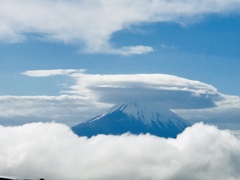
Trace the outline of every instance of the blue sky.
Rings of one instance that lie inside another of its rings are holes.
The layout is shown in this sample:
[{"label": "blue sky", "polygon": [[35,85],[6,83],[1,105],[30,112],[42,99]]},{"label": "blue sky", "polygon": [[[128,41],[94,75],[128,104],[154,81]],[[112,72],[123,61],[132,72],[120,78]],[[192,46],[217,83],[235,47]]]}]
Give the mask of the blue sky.
[{"label": "blue sky", "polygon": [[[240,3],[233,0],[229,1],[219,1],[215,0],[198,2],[185,1],[180,3],[176,0],[170,2],[160,1],[117,1],[113,3],[109,1],[62,1],[55,2],[46,0],[42,1],[33,1],[27,0],[21,3],[13,0],[1,2],[0,15],[2,26],[0,26],[0,94],[1,98],[26,96],[31,97],[41,96],[58,97],[62,95],[74,96],[79,94],[70,90],[76,90],[75,85],[81,90],[81,84],[74,73],[62,72],[57,75],[49,74],[45,76],[28,74],[27,71],[70,69],[79,70],[84,68],[87,75],[108,75],[109,79],[111,75],[128,74],[166,74],[200,82],[215,87],[217,93],[239,98],[240,94],[240,59]],[[93,101],[92,93],[90,103],[107,103],[102,101],[98,91],[94,91],[90,88],[93,94],[98,93]],[[9,115],[2,115],[2,121],[6,121]],[[89,98],[90,94],[84,94],[85,90],[80,96]],[[109,105],[97,105],[104,109]],[[94,76],[95,85],[101,82],[96,81]],[[27,111],[23,116],[29,116]],[[19,114],[15,116],[10,118],[18,118]],[[86,106],[91,110],[92,106]],[[61,121],[67,123],[67,119]],[[117,78],[121,76],[112,76]],[[84,110],[80,110],[82,114]],[[40,114],[37,118],[41,118]]]},{"label": "blue sky", "polygon": [[81,53],[78,45],[66,44],[59,42],[52,42],[40,41],[31,37],[23,42],[11,44],[4,42],[1,43],[1,80],[3,84],[1,88],[5,95],[9,92],[3,89],[6,88],[10,89],[9,94],[26,94],[24,88],[21,90],[9,87],[12,84],[18,86],[22,86],[21,78],[29,84],[31,80],[24,77],[19,77],[21,72],[28,70],[41,69],[70,69],[74,68],[79,69],[87,69],[91,73],[159,73],[170,74],[197,80],[211,84],[218,88],[223,93],[238,95],[240,94],[239,68],[240,62],[240,23],[239,16],[235,14],[234,15],[216,16],[207,16],[198,22],[184,26],[174,23],[156,23],[140,24],[120,31],[113,34],[111,43],[117,46],[129,46],[142,44],[154,47],[155,51],[142,55],[131,55],[127,56],[96,53]]},{"label": "blue sky", "polygon": [[[1,176],[30,177],[34,179],[77,179],[81,177],[88,179],[148,179],[234,179],[240,179],[239,167],[240,163],[240,43],[240,0],[234,0],[54,0],[0,0],[0,148],[0,162]],[[110,136],[99,135],[91,138],[79,137],[71,131],[71,127],[99,115],[115,104],[128,101],[149,101],[169,109],[194,124],[174,139],[166,139],[146,134],[137,135],[126,134],[118,136]]]}]

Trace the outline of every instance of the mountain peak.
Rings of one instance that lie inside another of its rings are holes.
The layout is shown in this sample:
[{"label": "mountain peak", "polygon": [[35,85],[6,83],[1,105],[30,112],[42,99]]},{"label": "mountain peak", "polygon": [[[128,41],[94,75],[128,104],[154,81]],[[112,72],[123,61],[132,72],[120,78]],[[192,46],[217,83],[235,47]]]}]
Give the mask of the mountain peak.
[{"label": "mountain peak", "polygon": [[115,111],[120,111],[127,115],[136,119],[143,122],[143,123],[147,125],[151,125],[153,122],[157,122],[160,118],[163,123],[169,121],[169,120],[175,118],[180,119],[184,120],[183,119],[168,109],[164,107],[159,106],[157,103],[151,102],[138,102],[134,101],[136,102],[130,102],[117,104],[110,109],[107,113],[111,113]]},{"label": "mountain peak", "polygon": [[186,127],[190,126],[190,123],[169,110],[163,107],[158,106],[156,103],[148,102],[128,102],[115,105],[106,112],[92,119],[73,127],[73,130],[76,134],[90,137],[94,135],[101,134],[122,134],[128,132],[133,134],[148,133],[159,136],[164,137],[176,137],[177,134],[183,131]]}]

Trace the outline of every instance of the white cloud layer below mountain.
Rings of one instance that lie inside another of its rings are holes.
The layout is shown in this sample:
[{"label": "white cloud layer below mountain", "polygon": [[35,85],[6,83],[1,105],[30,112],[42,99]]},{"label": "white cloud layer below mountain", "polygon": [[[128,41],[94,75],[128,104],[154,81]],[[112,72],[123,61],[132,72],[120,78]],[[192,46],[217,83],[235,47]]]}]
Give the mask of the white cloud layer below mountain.
[{"label": "white cloud layer below mountain", "polygon": [[239,169],[240,163],[240,140],[228,131],[223,131],[211,126],[199,123],[187,129],[175,139],[166,139],[148,135],[140,135],[138,136],[126,134],[119,136],[111,136],[99,135],[90,139],[83,137],[77,137],[66,125],[53,123],[33,123],[15,127],[4,127],[0,126],[0,163],[1,175],[20,177],[24,177],[52,179],[203,179],[207,180],[218,179],[240,179],[240,173]]},{"label": "white cloud layer below mountain", "polygon": [[185,24],[196,21],[202,16],[213,13],[220,14],[239,12],[240,8],[240,2],[237,0],[202,0],[198,1],[188,0],[183,1],[175,0],[168,1],[162,0],[80,0],[60,0],[56,1],[48,0],[0,0],[0,41],[11,42],[20,42],[35,35],[40,39],[76,44],[80,46],[84,45],[85,51],[90,53],[94,52],[109,53],[113,53],[126,55],[131,54],[143,54],[153,51],[153,48],[146,45],[141,45],[125,47],[121,47],[117,49],[113,48],[109,42],[114,33],[140,23],[163,22],[175,22]]}]

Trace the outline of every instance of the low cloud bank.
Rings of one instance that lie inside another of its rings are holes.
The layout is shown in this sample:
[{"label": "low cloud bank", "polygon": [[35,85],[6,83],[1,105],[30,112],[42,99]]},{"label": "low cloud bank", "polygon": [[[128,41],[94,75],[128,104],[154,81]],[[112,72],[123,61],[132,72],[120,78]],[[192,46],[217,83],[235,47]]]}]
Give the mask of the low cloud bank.
[{"label": "low cloud bank", "polygon": [[187,129],[175,139],[165,139],[149,135],[140,135],[138,136],[126,134],[119,136],[111,136],[99,135],[90,139],[83,137],[77,137],[68,126],[62,124],[52,123],[33,123],[15,127],[4,127],[0,126],[0,171],[1,175],[37,178],[43,177],[47,179],[240,179],[240,174],[239,170],[240,162],[240,140],[226,131],[219,130],[215,127],[198,123]]}]

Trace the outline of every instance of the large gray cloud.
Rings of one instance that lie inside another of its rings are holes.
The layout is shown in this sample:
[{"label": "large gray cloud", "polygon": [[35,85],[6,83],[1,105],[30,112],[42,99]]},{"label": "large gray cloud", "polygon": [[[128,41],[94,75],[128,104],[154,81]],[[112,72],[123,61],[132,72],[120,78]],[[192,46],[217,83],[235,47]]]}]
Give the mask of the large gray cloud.
[{"label": "large gray cloud", "polygon": [[86,52],[93,52],[114,53],[126,55],[129,54],[141,54],[153,51],[153,48],[146,45],[141,45],[125,47],[114,49],[109,42],[113,33],[140,23],[153,22],[176,22],[184,24],[195,21],[200,17],[207,14],[212,13],[222,14],[232,12],[239,12],[240,4],[238,0],[203,0],[197,1],[187,0],[183,1],[175,0],[168,1],[162,0],[78,0],[60,0],[56,1],[48,0],[0,0],[0,40],[10,42],[20,42],[27,38],[33,34],[37,34],[41,38],[45,40],[51,40],[82,45],[83,43]]},{"label": "large gray cloud", "polygon": [[223,99],[219,101],[215,101],[216,107],[209,108],[203,109],[186,109],[182,109],[174,110],[177,114],[185,118],[194,122],[203,121],[208,123],[215,124],[219,127],[221,128],[236,129],[240,129],[240,98],[239,96],[235,96],[225,95],[221,94],[222,98]]},{"label": "large gray cloud", "polygon": [[200,123],[188,128],[180,135],[175,139],[165,139],[149,135],[142,135],[136,136],[127,134],[119,136],[111,136],[99,135],[90,139],[83,137],[77,137],[66,125],[51,123],[35,123],[17,127],[0,127],[0,165],[1,175],[37,178],[43,177],[47,179],[150,179],[203,179],[207,180],[218,179],[240,179],[240,174],[239,170],[240,162],[240,140],[226,131],[222,131],[212,126],[204,125]]},{"label": "large gray cloud", "polygon": [[[198,96],[193,96],[192,92],[187,91],[171,90],[158,90],[150,88],[146,88],[142,87],[143,88],[125,88],[121,89],[115,88],[94,88],[95,93],[100,95],[99,96],[99,101],[101,101],[111,103],[121,102],[138,101],[154,101],[158,102],[159,105],[166,107],[170,109],[180,108],[181,109],[197,109],[215,107],[215,105],[212,99],[205,94],[202,94]],[[111,94],[111,96],[108,95]]]}]

